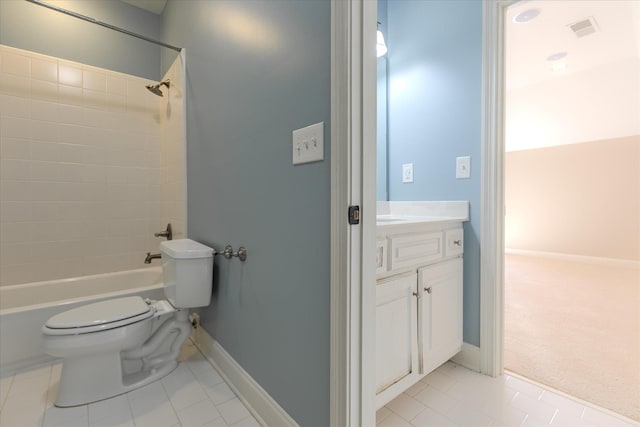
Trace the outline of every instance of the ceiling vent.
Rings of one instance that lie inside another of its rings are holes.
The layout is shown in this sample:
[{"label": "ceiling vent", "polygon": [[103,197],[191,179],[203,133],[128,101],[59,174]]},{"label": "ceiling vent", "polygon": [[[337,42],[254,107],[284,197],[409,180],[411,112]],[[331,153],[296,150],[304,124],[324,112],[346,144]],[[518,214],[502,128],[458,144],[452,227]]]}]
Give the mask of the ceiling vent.
[{"label": "ceiling vent", "polygon": [[594,33],[598,31],[598,26],[596,21],[594,17],[590,17],[585,19],[578,21],[569,25],[568,26],[578,38],[581,38]]}]

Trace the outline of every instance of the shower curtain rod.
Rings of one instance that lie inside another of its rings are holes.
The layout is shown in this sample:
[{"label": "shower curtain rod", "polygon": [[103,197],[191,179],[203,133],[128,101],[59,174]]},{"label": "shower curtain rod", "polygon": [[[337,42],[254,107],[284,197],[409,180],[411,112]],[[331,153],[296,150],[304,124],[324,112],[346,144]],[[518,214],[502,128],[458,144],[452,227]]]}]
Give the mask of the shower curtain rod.
[{"label": "shower curtain rod", "polygon": [[180,52],[181,52],[182,48],[176,47],[141,35],[95,19],[78,13],[43,2],[39,0],[25,0],[28,2],[53,10],[79,19],[108,28],[151,43]]}]

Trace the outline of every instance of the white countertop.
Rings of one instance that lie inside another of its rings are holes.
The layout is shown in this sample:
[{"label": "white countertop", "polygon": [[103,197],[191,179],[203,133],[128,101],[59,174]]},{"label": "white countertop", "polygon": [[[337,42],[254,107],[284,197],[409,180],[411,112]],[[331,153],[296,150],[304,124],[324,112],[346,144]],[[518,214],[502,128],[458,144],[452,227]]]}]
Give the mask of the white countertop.
[{"label": "white countertop", "polygon": [[429,225],[440,226],[452,223],[464,222],[469,220],[469,205],[468,201],[438,201],[434,202],[426,201],[416,201],[406,202],[377,202],[377,220],[376,224],[379,231],[386,231],[391,228],[398,231],[408,231],[417,226],[422,226]]}]

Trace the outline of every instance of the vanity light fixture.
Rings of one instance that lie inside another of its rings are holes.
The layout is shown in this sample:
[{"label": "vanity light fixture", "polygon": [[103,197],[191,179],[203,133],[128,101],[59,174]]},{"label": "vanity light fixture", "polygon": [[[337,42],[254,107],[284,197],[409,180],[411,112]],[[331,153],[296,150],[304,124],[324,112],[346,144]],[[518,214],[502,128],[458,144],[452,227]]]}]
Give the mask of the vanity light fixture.
[{"label": "vanity light fixture", "polygon": [[377,36],[376,53],[377,57],[381,57],[385,55],[386,54],[388,50],[386,45],[382,31],[380,29],[381,24],[379,21],[377,24]]}]

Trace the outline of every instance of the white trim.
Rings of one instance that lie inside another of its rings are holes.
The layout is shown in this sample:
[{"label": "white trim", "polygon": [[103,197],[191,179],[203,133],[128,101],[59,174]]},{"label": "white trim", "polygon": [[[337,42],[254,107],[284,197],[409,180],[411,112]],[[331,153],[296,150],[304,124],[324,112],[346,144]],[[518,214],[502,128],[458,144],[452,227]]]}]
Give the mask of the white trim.
[{"label": "white trim", "polygon": [[483,5],[483,42],[482,140],[481,235],[481,279],[480,302],[480,371],[491,376],[501,375],[503,371],[503,355],[504,267],[504,40],[504,17],[508,6],[515,2],[511,0],[484,0]]},{"label": "white trim", "polygon": [[457,364],[477,372],[480,372],[480,347],[479,347],[463,342],[462,347],[460,352],[450,360]]},{"label": "white trim", "polygon": [[[375,339],[375,302],[375,196],[376,68],[375,45],[377,3],[366,0],[332,0],[331,79],[331,291],[330,362],[330,423],[332,427],[375,425]],[[350,205],[359,205],[361,209],[361,224],[350,226],[347,222],[347,210]]]},{"label": "white trim", "polygon": [[299,425],[289,415],[226,351],[223,347],[208,334],[202,327],[196,329],[192,335],[192,339],[194,343],[221,375],[229,386],[261,425],[266,426],[299,427]]},{"label": "white trim", "polygon": [[617,259],[613,258],[597,257],[560,253],[552,252],[538,251],[518,249],[506,248],[504,253],[508,254],[549,259],[597,265],[632,268],[640,268],[640,261],[635,260]]}]

